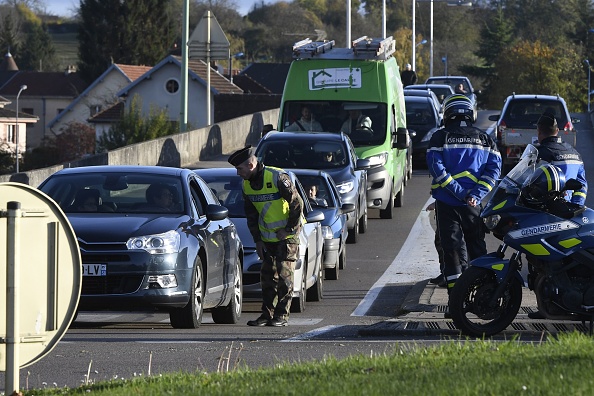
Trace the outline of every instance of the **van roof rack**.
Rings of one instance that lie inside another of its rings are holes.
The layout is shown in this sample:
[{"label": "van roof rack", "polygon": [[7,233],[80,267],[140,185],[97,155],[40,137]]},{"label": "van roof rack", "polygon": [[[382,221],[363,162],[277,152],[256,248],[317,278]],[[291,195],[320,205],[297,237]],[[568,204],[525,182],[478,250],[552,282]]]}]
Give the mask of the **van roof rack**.
[{"label": "van roof rack", "polygon": [[335,44],[335,40],[327,41],[328,40],[314,42],[309,38],[298,42],[293,45],[293,59],[304,58],[311,58],[318,54],[324,53],[332,49]]},{"label": "van roof rack", "polygon": [[381,38],[371,38],[367,36],[363,36],[351,42],[352,44],[352,48],[355,55],[376,58],[382,60],[388,59],[395,51],[395,45],[396,43],[392,36],[383,39]]},{"label": "van roof rack", "polygon": [[366,35],[352,41],[352,48],[335,48],[335,40],[313,41],[310,38],[297,42],[293,46],[293,59],[308,59],[318,57],[328,59],[362,59],[385,60],[389,59],[395,51],[396,43],[392,36],[385,38],[371,38]]}]

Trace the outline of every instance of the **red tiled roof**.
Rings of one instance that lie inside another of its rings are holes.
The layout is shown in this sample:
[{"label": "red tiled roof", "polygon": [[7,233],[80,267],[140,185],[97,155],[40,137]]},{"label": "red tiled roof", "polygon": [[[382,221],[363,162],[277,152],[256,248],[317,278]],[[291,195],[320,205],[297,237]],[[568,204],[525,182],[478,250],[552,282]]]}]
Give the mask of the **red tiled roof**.
[{"label": "red tiled roof", "polygon": [[119,120],[124,110],[124,102],[119,102],[115,104],[96,114],[88,120],[91,122],[111,122]]},{"label": "red tiled roof", "polygon": [[152,67],[146,66],[140,66],[120,64],[116,64],[127,77],[132,81],[134,81],[148,71],[152,69]]},{"label": "red tiled roof", "polygon": [[[211,69],[210,80],[211,78],[211,87],[217,91],[222,94],[232,94],[234,93],[239,94],[244,93],[242,89],[236,85],[232,83],[225,77],[220,74],[215,70]],[[207,66],[205,62],[201,60],[191,59],[188,62],[188,68],[193,72],[199,76],[205,81],[207,81]],[[181,64],[181,57],[175,56],[175,57]]]}]

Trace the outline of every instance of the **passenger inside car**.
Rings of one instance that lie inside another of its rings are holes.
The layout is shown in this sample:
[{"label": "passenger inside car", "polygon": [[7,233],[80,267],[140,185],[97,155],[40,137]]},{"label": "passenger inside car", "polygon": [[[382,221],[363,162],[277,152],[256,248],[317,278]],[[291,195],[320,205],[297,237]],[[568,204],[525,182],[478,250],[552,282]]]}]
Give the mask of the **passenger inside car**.
[{"label": "passenger inside car", "polygon": [[160,183],[156,183],[149,186],[146,191],[146,199],[148,204],[147,208],[158,208],[163,210],[168,211],[174,210],[175,205],[174,198],[174,194],[166,184]]},{"label": "passenger inside car", "polygon": [[70,208],[65,211],[70,212],[113,212],[114,210],[108,206],[102,204],[102,199],[100,195],[100,191],[96,189],[82,189],[76,192],[74,201]]}]

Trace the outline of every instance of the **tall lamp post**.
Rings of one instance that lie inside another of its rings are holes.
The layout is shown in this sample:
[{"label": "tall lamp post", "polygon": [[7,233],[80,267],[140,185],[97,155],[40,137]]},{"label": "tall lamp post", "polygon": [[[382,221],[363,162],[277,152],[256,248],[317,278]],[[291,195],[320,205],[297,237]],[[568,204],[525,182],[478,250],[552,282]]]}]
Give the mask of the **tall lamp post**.
[{"label": "tall lamp post", "polygon": [[[414,62],[415,52],[414,44],[415,38],[415,2],[430,2],[430,65],[429,76],[432,77],[433,75],[433,67],[434,63],[433,60],[433,46],[434,42],[433,37],[433,2],[447,2],[447,6],[465,6],[470,7],[474,5],[474,0],[413,0],[413,62]],[[413,70],[414,68],[414,63],[413,64]]]},{"label": "tall lamp post", "polygon": [[22,91],[27,89],[27,85],[22,85],[20,88],[16,97],[16,120],[15,131],[16,153],[16,173],[19,173],[19,98]]},{"label": "tall lamp post", "polygon": [[587,108],[589,114],[591,110],[591,103],[590,99],[591,89],[591,72],[590,63],[588,59],[587,59],[584,61],[588,67],[588,89],[587,104]]}]

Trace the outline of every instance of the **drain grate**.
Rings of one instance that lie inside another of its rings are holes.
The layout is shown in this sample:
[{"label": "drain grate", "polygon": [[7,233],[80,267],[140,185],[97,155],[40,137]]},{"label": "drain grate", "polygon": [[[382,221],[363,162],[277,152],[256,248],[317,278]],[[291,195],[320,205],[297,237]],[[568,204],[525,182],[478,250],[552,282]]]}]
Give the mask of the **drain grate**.
[{"label": "drain grate", "polygon": [[515,330],[521,331],[523,330],[527,330],[527,329],[522,323],[512,322],[511,327]]},{"label": "drain grate", "polygon": [[419,325],[420,323],[416,321],[410,321],[412,322],[407,322],[404,328],[410,330],[415,330],[419,328]]}]

